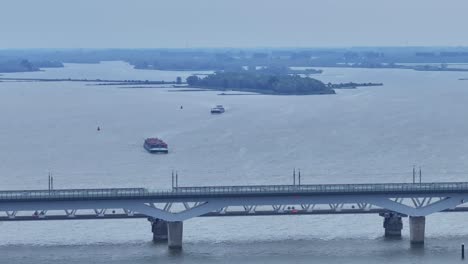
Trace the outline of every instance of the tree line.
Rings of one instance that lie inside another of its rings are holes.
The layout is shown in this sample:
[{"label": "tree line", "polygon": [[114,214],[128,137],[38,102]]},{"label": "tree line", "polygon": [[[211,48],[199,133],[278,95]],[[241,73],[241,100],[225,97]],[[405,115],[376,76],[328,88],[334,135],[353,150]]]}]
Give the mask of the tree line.
[{"label": "tree line", "polygon": [[308,77],[302,77],[298,75],[277,75],[269,74],[253,71],[242,71],[240,72],[218,72],[208,75],[204,78],[194,75],[187,78],[187,85],[194,87],[207,88],[221,90],[228,90],[249,91],[270,94],[301,95],[310,94],[335,94],[334,90],[327,86],[321,81]]}]

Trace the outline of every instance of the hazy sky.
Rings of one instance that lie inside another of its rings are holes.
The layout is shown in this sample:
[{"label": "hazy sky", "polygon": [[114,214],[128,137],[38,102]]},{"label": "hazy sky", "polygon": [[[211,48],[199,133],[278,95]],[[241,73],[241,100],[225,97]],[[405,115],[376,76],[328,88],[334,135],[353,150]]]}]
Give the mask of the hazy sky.
[{"label": "hazy sky", "polygon": [[277,46],[302,47],[392,45],[404,46],[433,45],[468,46],[468,0],[73,0],[0,0],[0,48],[104,48],[109,47],[124,48],[189,47],[240,47]]}]

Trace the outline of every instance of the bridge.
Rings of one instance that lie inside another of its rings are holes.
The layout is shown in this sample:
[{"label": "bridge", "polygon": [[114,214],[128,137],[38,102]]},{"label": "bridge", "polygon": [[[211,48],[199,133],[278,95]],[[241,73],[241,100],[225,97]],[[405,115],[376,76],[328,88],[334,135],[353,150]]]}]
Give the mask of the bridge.
[{"label": "bridge", "polygon": [[378,214],[383,217],[385,236],[400,236],[403,225],[402,218],[409,217],[410,243],[424,243],[425,225],[425,217],[436,212],[466,212],[468,207],[462,206],[468,198],[468,182],[435,182],[433,183],[392,183],[370,184],[275,185],[233,186],[178,187],[166,190],[152,190],[144,188],[73,189],[27,190],[16,190],[0,191],[0,221],[29,221],[146,218],[151,222],[154,241],[167,241],[169,248],[182,248],[183,221],[196,217],[305,215],[322,214]]}]

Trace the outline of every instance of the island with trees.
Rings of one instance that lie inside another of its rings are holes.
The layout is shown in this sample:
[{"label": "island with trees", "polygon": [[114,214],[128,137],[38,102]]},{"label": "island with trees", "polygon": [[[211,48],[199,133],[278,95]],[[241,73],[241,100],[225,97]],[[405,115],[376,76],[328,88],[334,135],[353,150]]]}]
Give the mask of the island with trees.
[{"label": "island with trees", "polygon": [[254,92],[264,94],[289,95],[333,94],[335,94],[335,91],[320,81],[309,77],[302,77],[298,75],[280,74],[274,74],[264,73],[260,71],[253,71],[243,70],[245,71],[228,72],[220,71],[202,78],[198,76],[194,75],[187,78],[187,83],[189,87],[198,88],[218,90],[232,90],[248,92]]},{"label": "island with trees", "polygon": [[10,61],[0,61],[0,72],[4,73],[19,72],[28,72],[35,71],[39,70],[39,68],[35,66],[27,60],[12,60]]},{"label": "island with trees", "polygon": [[63,63],[56,61],[50,61],[46,60],[34,61],[33,62],[25,59],[14,59],[4,60],[0,57],[0,72],[3,73],[26,72],[38,71],[42,68],[52,68],[63,67]]}]

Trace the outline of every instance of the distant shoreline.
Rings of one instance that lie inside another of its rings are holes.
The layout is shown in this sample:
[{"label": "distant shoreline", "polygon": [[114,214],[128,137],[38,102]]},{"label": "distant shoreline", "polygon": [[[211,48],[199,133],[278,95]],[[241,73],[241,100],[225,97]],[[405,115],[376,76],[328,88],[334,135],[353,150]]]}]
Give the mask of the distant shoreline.
[{"label": "distant shoreline", "polygon": [[[298,96],[309,95],[319,95],[334,94],[327,91],[322,92],[320,91],[315,91],[312,93],[281,93],[268,90],[254,89],[256,88],[228,89],[231,91],[237,91],[242,93],[232,93],[234,94],[225,93],[226,89],[224,88],[199,86],[193,85],[184,85],[187,83],[178,83],[174,81],[170,82],[171,81],[127,80],[97,79],[90,79],[84,78],[80,79],[66,78],[8,78],[0,77],[0,82],[79,82],[85,82],[92,86],[120,86],[119,89],[170,89],[169,92],[191,92],[214,91],[223,92],[217,95],[225,95],[229,96],[234,95],[253,95],[257,94],[272,95],[294,95]],[[359,83],[350,82],[346,83],[337,83],[335,84],[329,83],[325,85],[332,91],[336,89],[355,89],[360,87],[383,86],[383,83]],[[150,85],[172,85],[170,86],[148,86]],[[462,78],[459,80],[468,80],[468,78]],[[183,88],[181,89],[173,89],[175,88]],[[133,85],[140,85],[138,86],[131,86]]]},{"label": "distant shoreline", "polygon": [[85,78],[81,79],[65,78],[11,78],[6,78],[0,77],[0,81],[28,82],[83,82],[98,83],[96,85],[132,85],[136,84],[143,85],[172,84],[176,84],[180,85],[185,83],[178,83],[175,81],[165,81],[133,80],[121,80],[99,79],[89,79]]},{"label": "distant shoreline", "polygon": [[359,83],[350,82],[346,83],[335,83],[337,84],[328,83],[327,86],[333,89],[356,89],[359,87],[367,87],[382,86],[385,84],[381,83],[371,83],[373,82],[365,83]]}]

